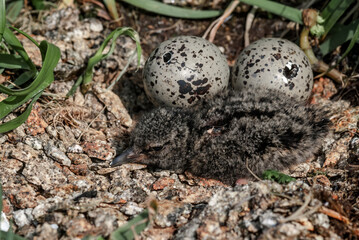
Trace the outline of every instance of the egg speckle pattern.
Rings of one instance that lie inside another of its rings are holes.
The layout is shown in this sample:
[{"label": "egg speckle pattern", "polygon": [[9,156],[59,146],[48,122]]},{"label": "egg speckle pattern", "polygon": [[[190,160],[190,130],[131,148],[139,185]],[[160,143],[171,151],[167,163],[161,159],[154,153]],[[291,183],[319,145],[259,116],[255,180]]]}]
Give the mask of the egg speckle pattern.
[{"label": "egg speckle pattern", "polygon": [[160,44],[151,54],[145,64],[143,76],[145,92],[151,101],[157,105],[165,105],[179,107],[187,107],[193,105],[201,99],[205,97],[212,97],[222,90],[226,89],[229,83],[229,68],[226,59],[215,45],[200,37],[188,36],[179,36],[166,41]]},{"label": "egg speckle pattern", "polygon": [[303,51],[296,45],[288,40],[277,38],[263,38],[247,46],[240,54],[233,69],[232,78],[232,84],[235,89],[258,88],[277,89],[287,94],[288,96],[297,98],[301,100],[306,100],[309,96],[311,92],[313,84],[313,75],[309,61]]}]

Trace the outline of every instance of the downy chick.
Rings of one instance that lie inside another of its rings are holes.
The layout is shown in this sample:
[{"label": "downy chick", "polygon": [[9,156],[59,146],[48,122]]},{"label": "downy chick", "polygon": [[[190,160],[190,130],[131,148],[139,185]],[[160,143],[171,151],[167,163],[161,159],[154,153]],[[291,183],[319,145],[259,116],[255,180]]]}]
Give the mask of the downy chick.
[{"label": "downy chick", "polygon": [[305,161],[319,150],[322,140],[329,132],[329,122],[326,112],[317,106],[307,105],[273,90],[257,90],[243,92],[227,91],[190,109],[185,109],[166,107],[160,107],[144,114],[141,118],[131,135],[131,147],[112,161],[111,166],[115,166],[127,163],[139,163],[176,171],[180,173],[186,170],[198,176],[217,179],[232,185],[237,179],[252,177],[248,169],[260,176],[264,170],[271,169],[280,170]]}]

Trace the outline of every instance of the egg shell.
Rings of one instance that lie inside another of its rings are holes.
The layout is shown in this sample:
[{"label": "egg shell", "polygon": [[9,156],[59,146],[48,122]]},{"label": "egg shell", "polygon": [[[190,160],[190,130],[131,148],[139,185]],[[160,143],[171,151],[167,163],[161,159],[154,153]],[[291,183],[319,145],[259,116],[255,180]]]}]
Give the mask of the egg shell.
[{"label": "egg shell", "polygon": [[252,43],[243,50],[238,57],[234,67],[231,79],[233,88],[241,90],[248,88],[259,88],[276,89],[284,93],[290,97],[294,97],[300,100],[306,100],[310,95],[313,85],[313,74],[309,60],[301,49],[295,44],[287,40],[278,38],[264,38]]},{"label": "egg shell", "polygon": [[143,76],[144,88],[149,99],[156,105],[165,105],[179,107],[187,107],[193,105],[201,99],[213,96],[227,88],[229,84],[230,71],[226,59],[220,51],[217,46],[202,38],[193,36],[179,36],[163,42],[150,54],[145,66]]}]

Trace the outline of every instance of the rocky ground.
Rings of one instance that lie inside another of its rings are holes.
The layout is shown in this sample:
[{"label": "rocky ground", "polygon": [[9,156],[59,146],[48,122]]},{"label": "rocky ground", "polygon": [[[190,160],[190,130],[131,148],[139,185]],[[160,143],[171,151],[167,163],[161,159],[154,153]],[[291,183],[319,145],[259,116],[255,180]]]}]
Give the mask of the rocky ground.
[{"label": "rocky ground", "polygon": [[[127,37],[120,38],[113,55],[96,66],[93,90],[84,94],[77,90],[74,96],[66,99],[65,95],[72,86],[76,77],[83,69],[87,60],[96,50],[110,30],[107,23],[97,18],[79,19],[84,9],[67,8],[46,13],[44,22],[34,22],[30,28],[37,41],[45,39],[57,45],[62,51],[61,61],[55,70],[56,80],[36,104],[27,122],[13,131],[0,135],[0,173],[3,190],[3,212],[13,221],[15,233],[30,239],[79,239],[88,235],[100,235],[107,237],[117,228],[150,206],[151,201],[157,203],[157,212],[151,214],[150,225],[139,237],[144,239],[359,239],[359,143],[358,132],[359,106],[355,101],[341,100],[338,91],[346,92],[326,78],[316,80],[310,104],[324,104],[332,111],[333,133],[323,143],[322,151],[314,158],[286,172],[298,180],[287,184],[281,184],[270,181],[251,182],[229,186],[215,180],[199,178],[188,173],[178,174],[165,170],[149,168],[143,165],[131,164],[110,168],[109,164],[114,156],[125,149],[129,135],[141,113],[153,107],[144,94],[141,81],[141,69],[136,73],[134,64],[118,85],[111,91],[105,89],[116,77],[135,49],[135,44]],[[201,35],[210,22],[171,19],[136,13],[134,9],[129,10],[121,9],[129,14],[123,20],[124,25],[134,27],[140,34],[144,53],[141,65],[157,43],[176,33]],[[224,26],[216,40],[232,64],[243,44],[238,42],[243,36],[243,18],[236,18]],[[283,21],[259,18],[255,23],[253,38],[276,35],[287,27]],[[39,54],[22,38],[31,56],[35,58]],[[9,115],[4,121],[14,118],[18,112]]]}]

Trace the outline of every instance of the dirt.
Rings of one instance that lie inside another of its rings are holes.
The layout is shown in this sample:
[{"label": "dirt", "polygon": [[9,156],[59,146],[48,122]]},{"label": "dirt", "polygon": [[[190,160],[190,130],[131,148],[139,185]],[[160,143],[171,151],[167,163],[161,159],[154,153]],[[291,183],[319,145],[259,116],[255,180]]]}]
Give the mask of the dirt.
[{"label": "dirt", "polygon": [[[331,112],[333,134],[323,141],[322,151],[314,158],[287,171],[296,181],[286,185],[268,181],[237,182],[236,186],[228,186],[216,180],[199,178],[188,173],[178,174],[167,170],[155,169],[137,164],[126,164],[120,167],[110,168],[109,164],[114,157],[126,149],[129,135],[140,115],[154,107],[147,98],[143,89],[141,71],[147,56],[161,42],[175,35],[191,35],[202,36],[210,24],[210,20],[184,20],[165,17],[144,12],[125,4],[119,6],[123,26],[130,26],[139,32],[143,54],[138,72],[134,63],[113,90],[105,90],[124,67],[135,48],[135,44],[128,37],[119,38],[113,55],[96,65],[92,90],[84,94],[78,90],[72,98],[64,97],[103,40],[114,26],[101,17],[88,17],[95,7],[92,3],[85,2],[79,7],[52,10],[44,13],[44,22],[31,22],[32,36],[38,41],[45,39],[57,45],[62,50],[62,57],[55,71],[56,79],[35,105],[28,120],[16,130],[0,135],[0,173],[3,190],[3,213],[14,223],[13,228],[16,233],[29,239],[78,239],[90,235],[100,235],[107,237],[117,228],[147,208],[151,200],[155,200],[158,210],[154,213],[149,227],[141,234],[139,239],[359,239],[359,144],[358,131],[359,109],[357,82],[353,81],[344,87],[336,84],[327,78],[316,79],[310,104],[325,104]],[[243,48],[244,24],[249,8],[244,6],[239,9],[219,28],[214,43],[223,49],[230,66]],[[299,28],[288,28],[288,22],[275,16],[271,19],[260,11],[254,20],[250,35],[250,42],[268,36],[283,37],[293,41],[299,34]],[[356,64],[358,53],[357,47],[338,68],[352,76],[357,75]],[[21,38],[32,58],[39,58],[32,45]],[[6,117],[3,121],[14,118],[22,108]],[[222,9],[226,1],[220,1],[214,7]],[[337,55],[333,52],[328,56],[332,59]]]}]

